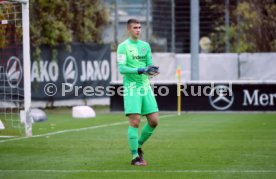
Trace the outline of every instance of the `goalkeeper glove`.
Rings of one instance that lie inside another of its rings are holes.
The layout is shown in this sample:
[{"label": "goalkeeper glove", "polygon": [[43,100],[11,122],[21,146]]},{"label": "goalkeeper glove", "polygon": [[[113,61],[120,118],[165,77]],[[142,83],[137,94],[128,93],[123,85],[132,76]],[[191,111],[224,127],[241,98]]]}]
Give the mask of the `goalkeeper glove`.
[{"label": "goalkeeper glove", "polygon": [[150,66],[143,68],[138,68],[138,74],[144,74],[152,76],[158,75],[159,73],[159,67],[151,65],[152,66]]}]

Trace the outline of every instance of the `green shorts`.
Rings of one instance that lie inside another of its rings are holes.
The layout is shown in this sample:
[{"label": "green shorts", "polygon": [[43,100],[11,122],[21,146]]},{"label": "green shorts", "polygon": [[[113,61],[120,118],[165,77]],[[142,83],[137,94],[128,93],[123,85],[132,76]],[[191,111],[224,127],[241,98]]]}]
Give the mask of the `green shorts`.
[{"label": "green shorts", "polygon": [[151,88],[147,90],[134,90],[130,92],[125,90],[124,93],[124,107],[125,113],[126,115],[131,114],[137,114],[144,115],[156,112],[158,112],[158,108],[156,100],[153,92]]}]

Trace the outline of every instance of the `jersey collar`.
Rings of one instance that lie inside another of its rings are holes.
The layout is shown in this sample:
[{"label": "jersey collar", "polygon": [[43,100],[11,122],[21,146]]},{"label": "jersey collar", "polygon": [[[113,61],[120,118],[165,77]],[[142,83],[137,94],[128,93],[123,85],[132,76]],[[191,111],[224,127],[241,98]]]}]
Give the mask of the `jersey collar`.
[{"label": "jersey collar", "polygon": [[139,39],[138,39],[135,41],[129,38],[128,37],[129,42],[137,44],[135,43],[138,43]]}]

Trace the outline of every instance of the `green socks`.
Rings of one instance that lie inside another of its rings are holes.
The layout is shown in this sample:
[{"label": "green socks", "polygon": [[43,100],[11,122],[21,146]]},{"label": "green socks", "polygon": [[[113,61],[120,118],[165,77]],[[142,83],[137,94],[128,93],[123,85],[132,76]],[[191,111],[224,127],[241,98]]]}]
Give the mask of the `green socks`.
[{"label": "green socks", "polygon": [[155,128],[152,128],[147,122],[142,129],[141,134],[139,140],[138,139],[138,128],[137,128],[130,126],[128,128],[128,141],[129,145],[132,155],[132,159],[134,159],[139,156],[138,153],[138,147],[140,148],[149,138],[152,134]]},{"label": "green socks", "polygon": [[139,149],[143,144],[143,143],[147,141],[148,139],[152,134],[155,128],[152,128],[147,122],[142,129],[140,137],[138,141],[139,147],[138,145]]},{"label": "green socks", "polygon": [[138,153],[138,128],[135,128],[131,126],[129,126],[128,129],[128,141],[129,145],[132,155],[132,159],[134,159],[139,156]]}]

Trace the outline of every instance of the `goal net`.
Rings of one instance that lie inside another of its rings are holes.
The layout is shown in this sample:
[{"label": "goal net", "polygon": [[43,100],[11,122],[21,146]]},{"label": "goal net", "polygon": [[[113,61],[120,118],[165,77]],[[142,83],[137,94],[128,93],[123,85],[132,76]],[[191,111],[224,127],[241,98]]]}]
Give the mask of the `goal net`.
[{"label": "goal net", "polygon": [[28,116],[30,108],[31,97],[30,90],[30,59],[29,24],[29,4],[27,0],[23,1],[0,1],[0,73],[0,137],[18,136],[21,135],[32,136],[32,129],[31,122]]}]

